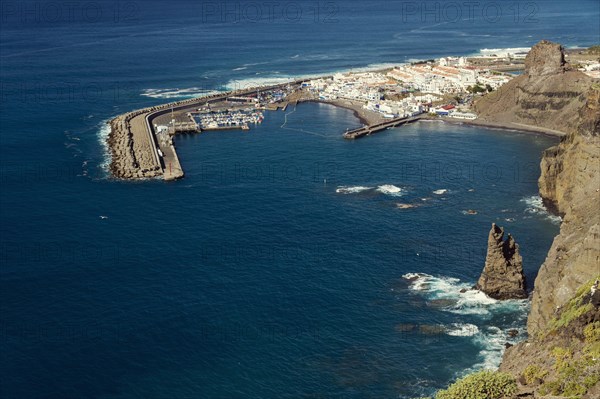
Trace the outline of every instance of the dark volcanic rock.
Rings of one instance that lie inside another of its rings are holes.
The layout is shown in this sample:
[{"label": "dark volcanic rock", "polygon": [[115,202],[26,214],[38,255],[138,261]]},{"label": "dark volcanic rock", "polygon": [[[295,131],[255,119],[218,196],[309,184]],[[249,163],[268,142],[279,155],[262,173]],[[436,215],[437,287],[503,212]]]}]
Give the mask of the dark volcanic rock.
[{"label": "dark volcanic rock", "polygon": [[505,241],[504,239],[504,229],[493,223],[488,239],[488,248],[485,265],[484,269],[477,283],[476,288],[482,291],[491,297],[497,299],[505,299],[526,298],[527,296],[525,289],[525,278],[522,266],[522,258],[519,253],[519,248],[510,233]]},{"label": "dark volcanic rock", "polygon": [[518,330],[514,329],[511,329],[507,331],[508,336],[511,337],[515,337],[519,334]]}]

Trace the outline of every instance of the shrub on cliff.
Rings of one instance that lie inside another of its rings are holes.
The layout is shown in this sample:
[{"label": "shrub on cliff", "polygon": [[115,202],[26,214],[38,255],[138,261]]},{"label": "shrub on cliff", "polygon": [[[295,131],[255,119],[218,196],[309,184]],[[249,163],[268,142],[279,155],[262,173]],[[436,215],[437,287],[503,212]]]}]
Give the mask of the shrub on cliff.
[{"label": "shrub on cliff", "polygon": [[499,399],[509,397],[517,392],[517,387],[515,379],[508,373],[489,371],[488,370],[474,373],[460,379],[446,389],[437,392],[436,399]]}]

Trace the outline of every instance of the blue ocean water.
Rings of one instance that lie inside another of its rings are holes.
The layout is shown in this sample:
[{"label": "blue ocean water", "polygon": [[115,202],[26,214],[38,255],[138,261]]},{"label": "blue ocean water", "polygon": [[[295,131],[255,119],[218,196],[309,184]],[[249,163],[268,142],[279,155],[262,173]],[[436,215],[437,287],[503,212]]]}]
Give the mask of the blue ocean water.
[{"label": "blue ocean water", "polygon": [[[597,44],[599,7],[596,1],[480,3],[477,10],[446,7],[438,2],[287,2],[275,8],[270,2],[161,2],[148,0],[88,2],[32,1],[1,2],[0,57],[2,100],[0,104],[1,153],[0,396],[4,398],[60,398],[413,397],[432,392],[468,370],[496,366],[509,328],[524,329],[526,302],[498,303],[459,289],[473,285],[481,270],[490,222],[503,224],[520,243],[528,279],[531,283],[559,226],[540,206],[536,185],[541,151],[557,141],[545,136],[426,122],[395,129],[355,142],[343,141],[340,133],[359,124],[350,111],[324,105],[302,104],[286,118],[283,112],[267,113],[265,122],[245,134],[237,131],[178,137],[176,144],[187,177],[175,183],[114,181],[106,175],[105,121],[124,111],[186,96],[267,81],[452,54],[473,54],[484,48],[528,47],[544,37],[573,47]],[[400,210],[398,203],[419,206]],[[415,282],[411,273],[424,273]]]}]

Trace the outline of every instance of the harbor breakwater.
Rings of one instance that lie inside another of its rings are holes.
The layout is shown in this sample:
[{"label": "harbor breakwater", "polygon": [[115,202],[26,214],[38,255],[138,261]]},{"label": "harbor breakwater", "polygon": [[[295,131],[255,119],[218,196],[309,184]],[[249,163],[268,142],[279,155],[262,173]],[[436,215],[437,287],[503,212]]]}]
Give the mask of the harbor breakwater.
[{"label": "harbor breakwater", "polygon": [[156,118],[171,113],[180,115],[189,112],[196,111],[199,106],[223,101],[232,96],[242,96],[258,91],[274,90],[290,85],[299,85],[303,80],[297,80],[292,82],[264,87],[254,87],[241,90],[224,92],[208,96],[179,101],[137,110],[120,115],[112,119],[109,123],[111,131],[107,140],[111,154],[110,171],[114,177],[122,179],[137,179],[158,178],[162,176],[165,180],[175,180],[184,176],[172,139],[162,144],[157,138],[153,123]]}]

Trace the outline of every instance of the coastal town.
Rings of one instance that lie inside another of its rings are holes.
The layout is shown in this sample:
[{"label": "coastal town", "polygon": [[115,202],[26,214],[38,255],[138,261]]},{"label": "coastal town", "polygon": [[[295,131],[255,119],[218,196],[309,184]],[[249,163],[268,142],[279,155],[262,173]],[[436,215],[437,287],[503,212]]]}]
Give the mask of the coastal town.
[{"label": "coastal town", "polygon": [[[183,177],[184,173],[176,154],[173,138],[177,134],[238,129],[247,131],[264,120],[266,111],[286,111],[289,105],[294,107],[300,102],[320,102],[351,109],[363,125],[342,134],[345,139],[355,139],[407,123],[429,118],[466,123],[476,123],[478,118],[473,105],[478,97],[501,90],[502,86],[523,73],[528,49],[515,49],[510,51],[489,51],[476,57],[446,57],[402,64],[382,69],[336,73],[332,75],[293,80],[273,85],[254,87],[171,103],[124,114],[112,120],[109,141],[112,153],[111,171],[117,178],[132,179],[162,177],[166,180],[174,180]],[[600,72],[600,66],[597,56],[584,51],[573,51],[566,56],[572,59],[573,67],[594,79]]]}]

